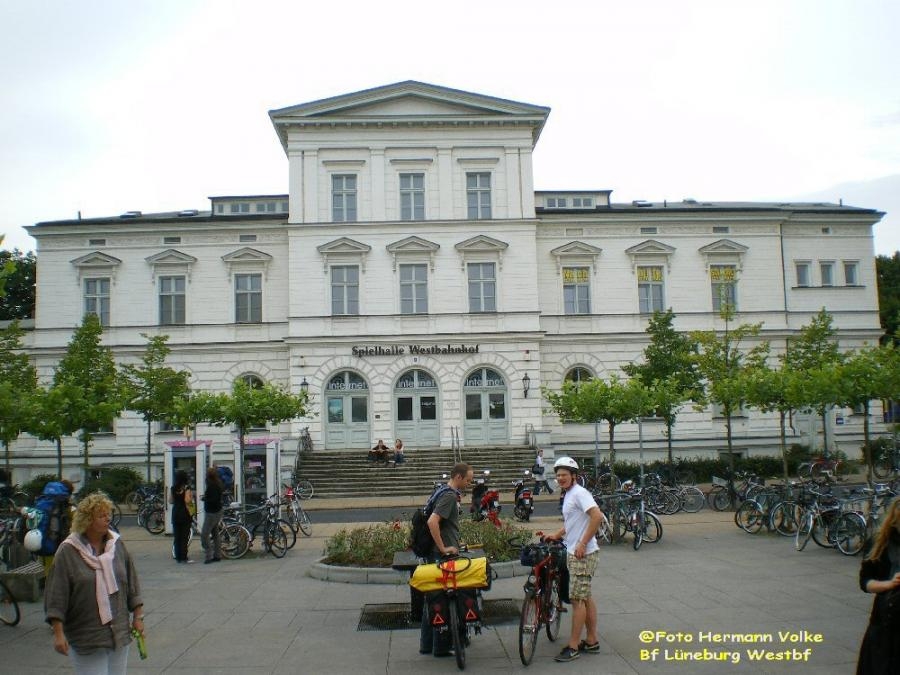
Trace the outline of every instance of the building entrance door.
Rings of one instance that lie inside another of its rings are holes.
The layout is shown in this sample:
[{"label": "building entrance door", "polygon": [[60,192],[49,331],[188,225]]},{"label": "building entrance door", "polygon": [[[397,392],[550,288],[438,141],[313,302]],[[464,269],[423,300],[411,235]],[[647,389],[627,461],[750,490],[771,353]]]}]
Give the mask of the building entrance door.
[{"label": "building entrance door", "polygon": [[507,386],[501,374],[491,368],[480,368],[468,374],[464,386],[465,407],[464,434],[464,443],[469,446],[491,444],[508,444]]},{"label": "building entrance door", "polygon": [[437,413],[438,405],[438,390],[436,382],[432,375],[423,370],[413,369],[402,374],[395,384],[394,393],[394,404],[395,408],[394,427],[395,437],[401,438],[406,446],[419,447],[436,446],[440,445],[439,421]]},{"label": "building entrance door", "polygon": [[343,371],[330,378],[325,388],[326,409],[325,432],[325,445],[326,449],[361,448],[369,449],[370,445],[370,428],[368,411],[369,393],[368,384],[363,377],[353,371]]}]

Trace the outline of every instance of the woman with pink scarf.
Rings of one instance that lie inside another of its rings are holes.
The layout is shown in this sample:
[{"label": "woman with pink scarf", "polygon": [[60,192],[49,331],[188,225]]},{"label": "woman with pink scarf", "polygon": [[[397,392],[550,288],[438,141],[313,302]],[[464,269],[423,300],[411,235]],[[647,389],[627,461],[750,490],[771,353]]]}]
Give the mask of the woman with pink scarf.
[{"label": "woman with pink scarf", "polygon": [[58,653],[69,656],[77,673],[125,674],[132,628],[144,635],[143,603],[136,571],[132,560],[118,534],[109,528],[113,503],[102,493],[96,492],[83,499],[78,505],[72,521],[72,532],[59,546],[45,589],[45,605],[46,619],[53,629],[53,646]]}]

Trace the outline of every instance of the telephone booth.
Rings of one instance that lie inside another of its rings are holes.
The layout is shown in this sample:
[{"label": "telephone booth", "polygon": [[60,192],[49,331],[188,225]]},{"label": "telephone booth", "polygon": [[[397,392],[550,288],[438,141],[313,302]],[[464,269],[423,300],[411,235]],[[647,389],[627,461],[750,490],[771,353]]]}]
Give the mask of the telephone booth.
[{"label": "telephone booth", "polygon": [[279,491],[282,473],[281,460],[281,438],[253,438],[246,439],[243,456],[239,445],[236,441],[234,451],[234,464],[235,498],[247,505],[254,505]]},{"label": "telephone booth", "polygon": [[210,457],[212,442],[207,440],[178,440],[165,442],[164,457],[164,485],[166,508],[165,530],[166,534],[172,534],[171,515],[172,505],[167,502],[177,471],[183,470],[188,473],[190,486],[194,496],[194,500],[198,508],[198,522],[202,522],[202,511],[203,505],[200,497],[205,493],[205,481],[206,471],[210,464]]}]

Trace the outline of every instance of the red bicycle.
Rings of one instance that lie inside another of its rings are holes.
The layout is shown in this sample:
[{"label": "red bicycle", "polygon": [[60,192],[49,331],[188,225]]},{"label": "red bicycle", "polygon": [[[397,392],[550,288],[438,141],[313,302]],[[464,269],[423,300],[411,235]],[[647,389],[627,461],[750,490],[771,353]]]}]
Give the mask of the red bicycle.
[{"label": "red bicycle", "polygon": [[560,594],[561,579],[560,564],[565,560],[566,548],[562,542],[548,541],[542,537],[540,543],[522,545],[519,562],[532,568],[524,587],[525,593],[520,617],[519,636],[519,653],[522,663],[527,666],[531,663],[535,651],[538,634],[541,628],[545,628],[548,639],[552,642],[558,639],[562,615],[565,611]]}]

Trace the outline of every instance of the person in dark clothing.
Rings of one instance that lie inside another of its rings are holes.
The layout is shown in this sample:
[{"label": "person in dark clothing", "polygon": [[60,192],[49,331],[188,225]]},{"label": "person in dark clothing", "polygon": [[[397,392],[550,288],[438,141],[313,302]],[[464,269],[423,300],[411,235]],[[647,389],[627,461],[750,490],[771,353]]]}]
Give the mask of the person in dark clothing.
[{"label": "person in dark clothing", "polygon": [[192,519],[188,506],[193,503],[193,495],[188,483],[188,477],[187,472],[180,470],[175,473],[175,482],[170,491],[169,502],[172,506],[172,524],[174,532],[175,559],[179,563],[187,563],[194,562],[188,559],[188,542]]},{"label": "person in dark clothing", "polygon": [[[207,470],[206,479],[206,490],[203,497],[204,505],[204,519],[201,534],[201,545],[205,553],[205,564],[221,561],[221,538],[218,526],[222,519],[223,495],[224,487],[216,467],[211,467]],[[209,540],[212,534],[212,542]]]},{"label": "person in dark clothing", "polygon": [[[427,522],[433,541],[433,547],[428,562],[438,561],[442,556],[456,554],[459,550],[459,504],[461,497],[461,492],[471,484],[474,474],[472,467],[465,463],[457,463],[451,471],[450,478],[447,484],[451,489],[444,492],[437,500]],[[425,601],[422,617],[420,640],[420,654],[446,655],[447,652],[437,653],[434,649],[434,637],[427,604]]]},{"label": "person in dark clothing", "polygon": [[885,511],[884,519],[871,548],[861,563],[859,582],[862,591],[876,595],[867,628],[862,641],[857,668],[857,675],[891,675],[900,672],[900,617],[889,615],[887,604],[889,594],[900,594],[900,497],[896,497]]}]

